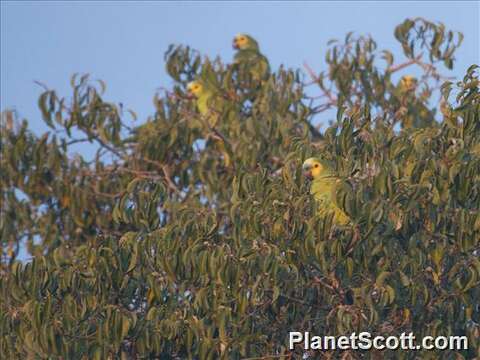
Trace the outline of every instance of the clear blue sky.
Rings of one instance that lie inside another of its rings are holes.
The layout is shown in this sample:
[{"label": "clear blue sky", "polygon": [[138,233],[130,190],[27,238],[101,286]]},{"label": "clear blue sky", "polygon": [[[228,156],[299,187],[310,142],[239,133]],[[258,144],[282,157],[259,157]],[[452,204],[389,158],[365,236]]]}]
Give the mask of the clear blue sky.
[{"label": "clear blue sky", "polygon": [[46,130],[40,118],[37,102],[41,89],[32,82],[38,80],[66,95],[70,95],[69,78],[74,72],[89,73],[105,81],[108,87],[105,99],[121,103],[139,113],[139,123],[153,112],[152,98],[157,88],[172,86],[164,69],[163,55],[170,43],[187,44],[212,57],[219,55],[227,62],[232,58],[231,39],[238,32],[248,32],[259,40],[262,50],[269,58],[274,70],[282,63],[288,67],[300,67],[305,60],[317,71],[324,69],[324,57],[327,41],[332,38],[342,38],[349,31],[372,35],[378,42],[379,48],[389,48],[399,55],[399,48],[393,36],[393,28],[406,18],[419,16],[444,23],[448,28],[464,32],[465,40],[457,55],[455,70],[450,75],[460,77],[469,65],[479,62],[479,1],[458,2],[437,1],[413,2],[288,2],[135,2],[117,1],[52,2],[1,1],[1,109],[15,108],[22,117],[27,118],[35,132]]}]

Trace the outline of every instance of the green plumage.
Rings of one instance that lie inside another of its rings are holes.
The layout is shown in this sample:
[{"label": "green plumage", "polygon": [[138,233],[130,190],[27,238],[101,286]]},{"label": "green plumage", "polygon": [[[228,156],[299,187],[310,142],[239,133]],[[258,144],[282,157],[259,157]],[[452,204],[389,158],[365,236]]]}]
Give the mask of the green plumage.
[{"label": "green plumage", "polygon": [[234,58],[234,64],[240,68],[248,72],[252,77],[256,81],[264,81],[268,79],[270,72],[270,68],[269,63],[266,57],[259,52],[254,50],[239,50],[236,54]]},{"label": "green plumage", "polygon": [[[201,129],[207,138],[212,135],[212,129],[221,125],[221,117],[227,117],[226,113],[228,112],[228,102],[223,97],[220,91],[206,81],[201,80],[197,80],[187,84],[187,89],[190,94],[194,96],[197,109],[201,116],[201,118],[195,120],[193,127]],[[215,137],[214,142],[216,148],[223,156],[224,162],[226,166],[230,166],[231,162],[231,158],[224,142],[221,138]]]},{"label": "green plumage", "polygon": [[317,158],[309,158],[304,162],[303,169],[307,172],[308,176],[313,178],[310,190],[310,192],[314,197],[318,205],[317,214],[321,217],[325,217],[333,213],[334,215],[334,222],[339,225],[345,225],[349,223],[350,219],[338,205],[336,201],[336,195],[339,189],[340,184],[340,180],[327,162]]},{"label": "green plumage", "polygon": [[394,92],[398,102],[398,109],[397,114],[403,129],[418,128],[422,128],[429,127],[435,124],[434,115],[416,95],[415,91],[418,85],[417,80],[411,76],[403,76],[399,82]]},{"label": "green plumage", "polygon": [[222,114],[225,110],[226,104],[225,99],[221,95],[219,91],[205,81],[197,80],[189,84],[187,88],[190,93],[192,93],[196,100],[196,106],[199,112],[207,122],[210,127],[214,127],[218,125],[219,119]]},{"label": "green plumage", "polygon": [[240,72],[248,72],[254,81],[261,82],[267,80],[270,74],[270,66],[268,60],[260,51],[257,41],[251,36],[244,34],[238,34],[234,40],[234,47],[238,50],[234,58],[234,64]]}]

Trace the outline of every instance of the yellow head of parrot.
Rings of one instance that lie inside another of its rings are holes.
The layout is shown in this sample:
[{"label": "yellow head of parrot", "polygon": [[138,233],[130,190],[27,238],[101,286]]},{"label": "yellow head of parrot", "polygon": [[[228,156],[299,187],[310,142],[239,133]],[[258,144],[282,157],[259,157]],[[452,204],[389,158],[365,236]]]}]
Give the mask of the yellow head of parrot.
[{"label": "yellow head of parrot", "polygon": [[238,50],[242,50],[248,48],[250,43],[249,36],[248,36],[245,34],[239,34],[235,36],[233,40],[233,48]]},{"label": "yellow head of parrot", "polygon": [[304,161],[304,162],[302,167],[304,172],[305,177],[306,177],[311,180],[317,178],[323,172],[324,168],[324,167],[318,159],[314,158],[309,158]]},{"label": "yellow head of parrot", "polygon": [[417,84],[417,81],[415,77],[408,75],[404,76],[400,79],[400,86],[407,91],[414,90]]},{"label": "yellow head of parrot", "polygon": [[193,81],[187,84],[187,92],[189,96],[189,97],[193,97],[198,98],[202,92],[203,90],[203,85],[201,82],[197,81]]}]

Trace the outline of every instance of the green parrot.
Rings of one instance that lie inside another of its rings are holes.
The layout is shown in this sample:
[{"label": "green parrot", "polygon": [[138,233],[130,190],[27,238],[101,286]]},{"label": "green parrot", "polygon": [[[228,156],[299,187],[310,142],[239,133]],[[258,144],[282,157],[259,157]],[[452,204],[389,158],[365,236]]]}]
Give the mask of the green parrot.
[{"label": "green parrot", "polygon": [[415,90],[417,86],[418,82],[416,78],[412,76],[408,75],[406,75],[401,78],[397,87],[401,93],[405,94]]},{"label": "green parrot", "polygon": [[267,80],[270,74],[270,66],[267,58],[260,52],[258,42],[252,37],[246,34],[237,34],[233,40],[233,46],[237,51],[234,57],[234,66],[241,67],[247,70],[255,81],[261,82]]},{"label": "green parrot", "polygon": [[187,91],[189,96],[195,98],[196,102],[196,106],[199,112],[207,122],[210,127],[214,127],[218,124],[219,116],[223,113],[225,105],[225,101],[222,97],[219,91],[205,81],[201,80],[197,80],[190,82],[187,86]]},{"label": "green parrot", "polygon": [[[194,98],[196,102],[196,107],[202,117],[202,121],[197,120],[193,127],[202,129],[206,132],[209,133],[211,129],[219,125],[220,116],[225,112],[227,104],[225,99],[221,96],[220,91],[206,81],[202,80],[196,80],[191,82],[187,86],[187,91],[190,97]],[[229,167],[231,164],[231,159],[223,140],[215,136],[215,146],[223,155],[225,166]]]},{"label": "green parrot", "polygon": [[396,115],[401,119],[402,128],[423,128],[432,126],[435,123],[433,114],[415,94],[418,84],[417,79],[410,75],[406,75],[401,78],[398,84],[395,92],[399,103],[399,108]]},{"label": "green parrot", "polygon": [[322,217],[326,216],[333,212],[334,216],[334,223],[338,225],[346,225],[351,221],[347,214],[336,204],[336,194],[340,180],[335,174],[330,165],[322,159],[312,157],[304,161],[303,168],[305,176],[312,181],[310,192],[314,197],[318,204],[317,214]]}]

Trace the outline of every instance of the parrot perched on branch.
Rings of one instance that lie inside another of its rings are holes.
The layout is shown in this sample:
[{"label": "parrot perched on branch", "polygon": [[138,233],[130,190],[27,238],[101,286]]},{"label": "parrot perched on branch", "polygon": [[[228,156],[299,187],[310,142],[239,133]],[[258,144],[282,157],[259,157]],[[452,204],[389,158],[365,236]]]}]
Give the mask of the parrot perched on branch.
[{"label": "parrot perched on branch", "polygon": [[415,92],[418,86],[418,81],[415,77],[408,75],[401,77],[396,89],[396,96],[399,102],[399,108],[396,115],[400,118],[400,122],[403,129],[414,128],[423,128],[431,126],[435,124],[434,117],[432,113],[416,95]]},{"label": "parrot perched on branch", "polygon": [[318,203],[317,214],[323,217],[333,213],[334,215],[333,222],[338,225],[346,225],[350,222],[350,218],[348,216],[336,203],[336,194],[339,187],[340,179],[335,174],[330,165],[322,159],[312,157],[304,161],[303,168],[305,176],[312,181],[310,192]]},{"label": "parrot perched on branch", "polygon": [[223,113],[225,106],[225,99],[223,99],[219,91],[205,81],[199,80],[191,81],[187,86],[187,91],[189,96],[195,98],[197,108],[199,112],[204,118],[210,127],[214,127],[218,124],[219,116]]},{"label": "parrot perched on branch", "polygon": [[187,91],[189,96],[194,98],[196,103],[196,107],[203,119],[197,120],[194,126],[201,129],[209,136],[213,136],[216,148],[222,153],[225,165],[225,166],[229,167],[231,163],[231,158],[227,150],[224,139],[219,137],[218,132],[214,130],[219,124],[220,117],[225,114],[227,107],[226,101],[221,95],[220,91],[206,81],[200,80],[191,81],[187,86]]},{"label": "parrot perched on branch", "polygon": [[270,74],[270,66],[267,58],[260,52],[258,42],[252,37],[246,34],[237,34],[233,40],[233,46],[237,51],[234,57],[234,65],[248,72],[255,81],[260,82],[267,80]]},{"label": "parrot perched on branch", "polygon": [[398,86],[401,94],[405,94],[407,93],[415,90],[417,86],[418,82],[416,78],[412,76],[408,75],[401,77]]}]

